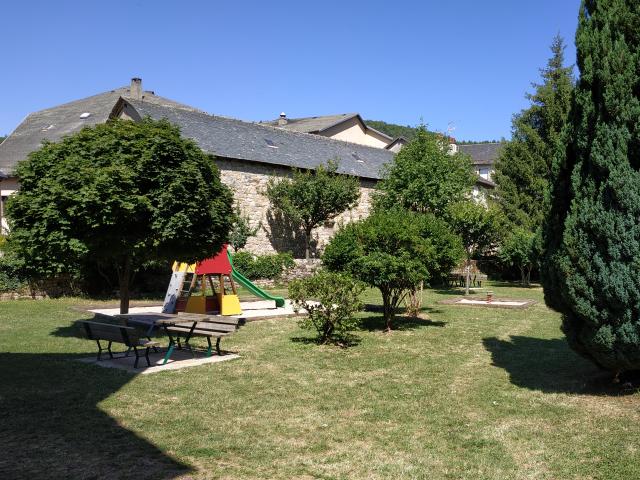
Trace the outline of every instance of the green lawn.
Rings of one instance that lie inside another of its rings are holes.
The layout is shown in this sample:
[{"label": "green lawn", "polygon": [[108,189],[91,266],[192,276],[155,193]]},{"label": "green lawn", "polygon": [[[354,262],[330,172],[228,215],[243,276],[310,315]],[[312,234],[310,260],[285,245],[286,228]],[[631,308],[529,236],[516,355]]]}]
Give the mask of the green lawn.
[{"label": "green lawn", "polygon": [[[379,314],[365,314],[359,344],[347,349],[316,345],[304,340],[310,335],[298,328],[294,319],[252,322],[224,341],[223,348],[241,353],[239,360],[144,376],[78,363],[72,359],[94,354],[94,344],[76,337],[75,321],[90,317],[77,308],[89,303],[78,299],[0,302],[0,478],[210,478],[477,479],[640,479],[640,393],[621,395],[596,369],[569,350],[559,330],[559,316],[540,303],[525,311],[437,305],[436,301],[451,296],[451,291],[425,292],[425,320],[398,321],[399,330],[384,335]],[[495,296],[543,299],[540,288],[522,289],[493,284]],[[375,292],[368,292],[366,302],[380,302]]]}]

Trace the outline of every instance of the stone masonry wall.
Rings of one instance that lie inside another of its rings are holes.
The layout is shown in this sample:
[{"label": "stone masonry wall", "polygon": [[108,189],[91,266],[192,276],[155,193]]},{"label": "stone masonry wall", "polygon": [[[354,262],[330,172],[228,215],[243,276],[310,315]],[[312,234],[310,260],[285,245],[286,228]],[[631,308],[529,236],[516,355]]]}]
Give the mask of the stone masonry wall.
[{"label": "stone masonry wall", "polygon": [[[304,236],[301,231],[295,232],[294,228],[270,209],[270,202],[264,194],[269,178],[291,176],[291,168],[275,165],[269,165],[252,162],[217,158],[216,163],[220,169],[222,181],[233,190],[235,201],[239,203],[242,212],[250,217],[252,226],[260,225],[257,235],[249,239],[246,249],[257,254],[261,254],[291,251],[296,258],[304,258]],[[369,213],[371,204],[371,194],[375,187],[375,181],[371,180],[361,179],[360,186],[361,197],[357,206],[353,209],[345,212],[332,221],[314,230],[312,242],[312,256],[318,256],[340,225],[366,217]]]}]

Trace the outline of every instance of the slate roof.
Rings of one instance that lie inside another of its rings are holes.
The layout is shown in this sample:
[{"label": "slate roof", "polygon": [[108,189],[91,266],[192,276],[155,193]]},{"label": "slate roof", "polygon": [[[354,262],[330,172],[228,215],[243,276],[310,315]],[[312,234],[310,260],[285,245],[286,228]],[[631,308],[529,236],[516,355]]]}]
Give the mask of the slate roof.
[{"label": "slate roof", "polygon": [[393,138],[383,133],[368,126],[357,112],[331,115],[287,119],[287,123],[283,125],[279,125],[279,119],[260,123],[277,127],[293,131],[308,133],[317,134],[353,118],[357,118],[364,125],[367,130],[370,130],[386,138],[391,142]]},{"label": "slate roof", "polygon": [[169,107],[143,101],[123,99],[125,112],[135,118],[130,109],[134,109],[140,117],[148,116],[156,120],[164,118],[180,127],[182,135],[192,139],[204,150],[216,156],[306,169],[313,169],[331,159],[339,159],[339,172],[364,178],[377,179],[381,178],[380,172],[383,165],[393,160],[394,154],[387,150],[332,139],[325,137],[292,131],[263,124],[252,123],[180,108]]},{"label": "slate roof", "polygon": [[[16,166],[17,162],[27,157],[29,153],[39,148],[43,140],[56,141],[67,135],[78,131],[85,126],[90,126],[100,123],[104,123],[108,118],[114,106],[120,97],[128,98],[130,94],[130,87],[122,87],[117,89],[29,114],[25,119],[0,145],[0,172],[10,174]],[[144,101],[154,104],[163,105],[196,110],[191,107],[156,95],[152,92],[143,92]],[[89,113],[88,118],[81,118],[82,113]]]},{"label": "slate roof", "polygon": [[503,144],[501,143],[478,143],[476,144],[462,144],[458,145],[459,152],[460,151],[470,155],[473,165],[493,165],[498,157]]},{"label": "slate roof", "polygon": [[284,125],[279,125],[279,119],[259,123],[283,128],[288,130],[307,133],[317,133],[332,127],[352,118],[360,116],[356,113],[346,113],[341,114],[322,116],[317,116],[301,118],[287,118],[287,123]]}]

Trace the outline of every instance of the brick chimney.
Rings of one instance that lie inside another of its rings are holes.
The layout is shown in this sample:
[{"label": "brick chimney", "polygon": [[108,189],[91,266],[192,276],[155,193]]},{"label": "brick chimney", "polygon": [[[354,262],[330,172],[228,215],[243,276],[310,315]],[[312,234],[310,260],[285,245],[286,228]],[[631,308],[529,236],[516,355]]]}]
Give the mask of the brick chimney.
[{"label": "brick chimney", "polygon": [[283,126],[287,124],[288,122],[285,112],[281,112],[278,121],[278,126]]},{"label": "brick chimney", "polygon": [[135,77],[131,79],[130,90],[130,95],[132,99],[137,100],[141,100],[143,91],[142,88],[142,80],[143,79]]}]

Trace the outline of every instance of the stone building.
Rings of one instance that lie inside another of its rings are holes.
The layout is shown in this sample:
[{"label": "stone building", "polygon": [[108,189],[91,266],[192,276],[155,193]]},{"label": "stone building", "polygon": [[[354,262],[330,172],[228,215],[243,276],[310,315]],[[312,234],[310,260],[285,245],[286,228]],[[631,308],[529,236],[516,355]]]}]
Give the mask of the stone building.
[{"label": "stone building", "polygon": [[41,145],[43,140],[55,141],[84,127],[104,122],[111,118],[123,118],[135,121],[148,116],[154,119],[166,119],[180,128],[183,135],[194,140],[203,150],[214,155],[224,183],[231,187],[241,210],[249,216],[254,226],[259,225],[258,234],[249,240],[247,249],[257,253],[280,251],[292,251],[295,256],[304,256],[304,243],[302,233],[292,228],[270,208],[264,191],[269,178],[289,176],[293,169],[312,169],[331,160],[339,161],[339,172],[356,176],[360,182],[360,200],[358,206],[315,230],[312,245],[319,252],[340,224],[364,217],[369,213],[371,196],[383,166],[392,161],[395,153],[404,143],[403,139],[393,139],[366,126],[359,115],[351,114],[288,120],[285,115],[273,122],[261,123],[247,122],[206,113],[195,108],[158,96],[154,92],[142,90],[141,79],[132,79],[131,85],[30,114],[0,146],[0,220],[4,232],[7,226],[4,216],[4,199],[20,187],[14,173],[16,164]]}]

